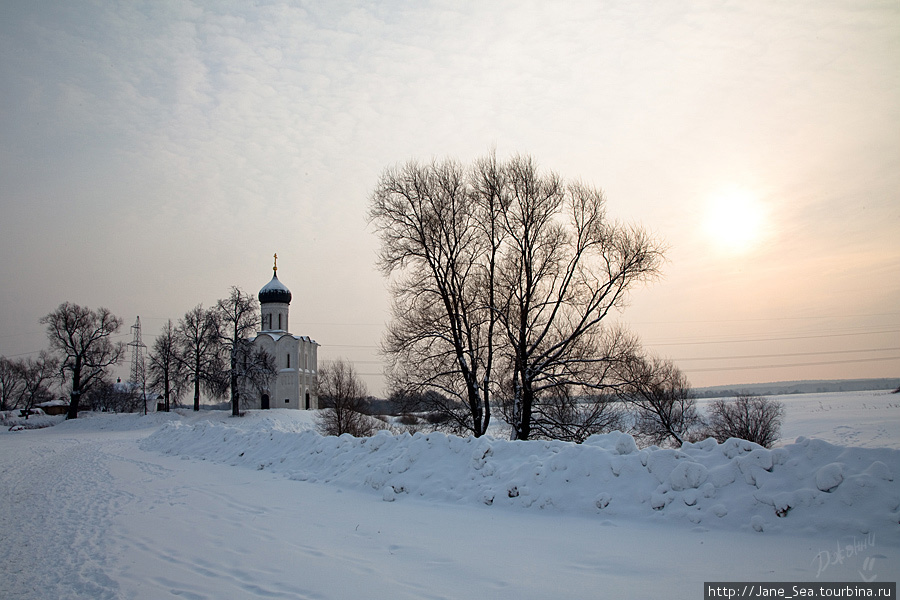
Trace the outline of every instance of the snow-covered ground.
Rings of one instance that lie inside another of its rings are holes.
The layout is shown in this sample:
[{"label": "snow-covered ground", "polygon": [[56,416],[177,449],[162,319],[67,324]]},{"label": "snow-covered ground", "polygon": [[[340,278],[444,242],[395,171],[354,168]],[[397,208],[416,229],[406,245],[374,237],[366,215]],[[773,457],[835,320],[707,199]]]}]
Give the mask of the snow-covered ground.
[{"label": "snow-covered ground", "polygon": [[900,568],[900,397],[882,392],[780,396],[788,408],[782,443],[771,451],[736,441],[688,445],[680,451],[636,448],[628,435],[597,436],[581,446],[554,442],[511,443],[502,439],[461,439],[437,434],[324,439],[313,432],[310,412],[275,410],[234,418],[225,413],[87,416],[46,429],[0,433],[0,598],[427,598],[702,597],[704,581],[897,581]]}]

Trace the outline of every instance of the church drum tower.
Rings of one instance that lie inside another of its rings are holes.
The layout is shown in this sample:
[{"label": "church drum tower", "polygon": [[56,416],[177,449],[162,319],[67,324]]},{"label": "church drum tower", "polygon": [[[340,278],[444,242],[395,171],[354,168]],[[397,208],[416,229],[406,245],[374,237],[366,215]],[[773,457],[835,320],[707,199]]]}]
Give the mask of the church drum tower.
[{"label": "church drum tower", "polygon": [[274,357],[277,374],[268,391],[261,394],[253,393],[249,397],[259,397],[250,404],[250,408],[264,409],[275,408],[318,409],[317,384],[317,343],[306,336],[297,336],[289,333],[289,306],[292,300],[292,293],[277,277],[277,254],[276,253],[272,279],[258,293],[261,312],[261,325],[256,337],[251,340],[255,347],[262,349]]}]

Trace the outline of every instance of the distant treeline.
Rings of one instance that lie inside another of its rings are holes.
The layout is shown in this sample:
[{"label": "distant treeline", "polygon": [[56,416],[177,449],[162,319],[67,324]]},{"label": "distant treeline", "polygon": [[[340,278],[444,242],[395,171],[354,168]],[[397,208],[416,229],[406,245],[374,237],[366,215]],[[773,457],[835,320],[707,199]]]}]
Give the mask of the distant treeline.
[{"label": "distant treeline", "polygon": [[794,394],[886,390],[893,391],[900,388],[900,378],[882,378],[878,379],[824,380],[793,381],[751,384],[719,386],[694,389],[698,398],[730,397],[742,392],[764,395],[777,395]]}]

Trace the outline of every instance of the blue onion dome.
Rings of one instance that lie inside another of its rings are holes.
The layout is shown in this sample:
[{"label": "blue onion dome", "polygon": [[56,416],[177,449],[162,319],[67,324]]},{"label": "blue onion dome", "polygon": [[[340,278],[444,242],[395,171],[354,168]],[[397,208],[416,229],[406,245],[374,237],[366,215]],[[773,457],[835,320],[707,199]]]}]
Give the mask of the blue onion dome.
[{"label": "blue onion dome", "polygon": [[276,274],[274,274],[272,280],[259,291],[258,297],[260,304],[275,303],[280,303],[289,304],[292,298],[292,294],[278,279]]},{"label": "blue onion dome", "polygon": [[278,303],[290,304],[292,297],[291,292],[277,279],[277,254],[274,254],[273,275],[272,280],[261,289],[258,295],[259,304]]}]

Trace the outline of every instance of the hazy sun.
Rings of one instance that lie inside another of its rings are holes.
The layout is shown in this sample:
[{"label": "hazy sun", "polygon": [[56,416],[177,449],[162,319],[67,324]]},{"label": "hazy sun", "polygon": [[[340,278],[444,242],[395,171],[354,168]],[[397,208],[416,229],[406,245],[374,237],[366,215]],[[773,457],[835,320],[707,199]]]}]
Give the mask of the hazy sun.
[{"label": "hazy sun", "polygon": [[749,251],[761,241],[765,217],[765,211],[758,198],[749,191],[736,187],[723,190],[711,196],[706,212],[705,230],[719,249],[735,254],[739,254]]}]

